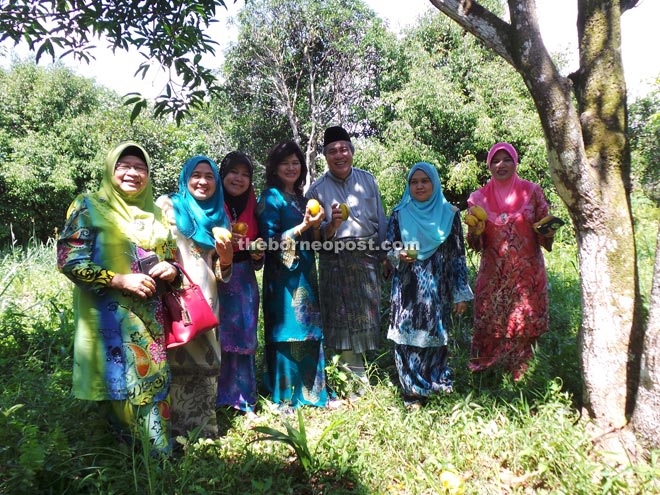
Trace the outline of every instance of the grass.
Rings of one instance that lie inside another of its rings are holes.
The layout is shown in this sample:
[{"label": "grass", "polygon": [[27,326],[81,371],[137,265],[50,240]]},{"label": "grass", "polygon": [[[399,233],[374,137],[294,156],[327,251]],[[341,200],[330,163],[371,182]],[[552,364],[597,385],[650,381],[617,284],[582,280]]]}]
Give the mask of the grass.
[{"label": "grass", "polygon": [[[466,371],[472,318],[468,315],[455,320],[450,345],[451,364],[457,377],[453,394],[432,398],[421,410],[407,411],[401,401],[389,345],[370,356],[370,386],[362,399],[344,402],[339,409],[302,408],[299,416],[284,416],[271,411],[267,397],[259,398],[260,424],[225,409],[217,411],[223,435],[215,441],[187,438],[184,454],[172,459],[152,459],[141,450],[117,443],[94,404],[75,400],[70,397],[73,321],[71,309],[71,283],[55,271],[55,247],[50,244],[5,250],[0,257],[0,368],[3,378],[0,399],[0,494],[129,494],[404,494],[647,494],[660,493],[658,451],[644,462],[619,465],[594,447],[579,408],[581,388],[576,337],[580,322],[580,290],[574,241],[566,234],[546,256],[551,298],[551,331],[541,339],[529,372],[518,384],[496,371],[473,375]],[[651,205],[641,204],[645,220],[638,224],[640,267],[654,257],[658,213]],[[329,379],[340,394],[347,394],[356,385],[330,360]],[[649,291],[651,271],[640,269],[643,289]],[[469,263],[473,275],[479,259],[470,254]],[[461,486],[449,483],[455,474]]]}]

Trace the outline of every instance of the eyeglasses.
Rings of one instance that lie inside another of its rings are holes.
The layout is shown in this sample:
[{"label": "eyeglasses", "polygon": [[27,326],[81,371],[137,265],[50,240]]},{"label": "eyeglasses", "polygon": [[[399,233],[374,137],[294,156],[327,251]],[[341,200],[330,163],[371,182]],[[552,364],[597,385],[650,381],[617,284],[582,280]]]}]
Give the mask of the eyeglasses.
[{"label": "eyeglasses", "polygon": [[138,164],[133,164],[122,162],[117,162],[115,166],[115,170],[121,173],[125,173],[132,169],[137,173],[141,175],[146,175],[148,172],[148,168],[146,165]]}]

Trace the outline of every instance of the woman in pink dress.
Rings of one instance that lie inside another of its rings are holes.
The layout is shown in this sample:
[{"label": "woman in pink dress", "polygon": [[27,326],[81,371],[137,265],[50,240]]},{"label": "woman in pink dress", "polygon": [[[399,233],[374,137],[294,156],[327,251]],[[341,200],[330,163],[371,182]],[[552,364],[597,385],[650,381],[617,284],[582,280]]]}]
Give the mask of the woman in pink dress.
[{"label": "woman in pink dress", "polygon": [[470,247],[481,254],[480,268],[476,278],[474,306],[474,329],[469,367],[471,371],[482,371],[497,364],[512,374],[515,381],[519,380],[528,368],[528,362],[532,356],[532,349],[538,337],[548,331],[548,301],[546,272],[541,247],[551,251],[554,231],[550,230],[546,235],[537,234],[532,225],[548,215],[548,203],[540,186],[519,178],[516,172],[518,157],[515,148],[507,143],[497,143],[488,151],[487,162],[492,177],[485,186],[472,193],[468,200],[469,211],[474,213],[474,207],[479,206],[485,210],[488,218],[473,226],[468,226],[467,242]]}]

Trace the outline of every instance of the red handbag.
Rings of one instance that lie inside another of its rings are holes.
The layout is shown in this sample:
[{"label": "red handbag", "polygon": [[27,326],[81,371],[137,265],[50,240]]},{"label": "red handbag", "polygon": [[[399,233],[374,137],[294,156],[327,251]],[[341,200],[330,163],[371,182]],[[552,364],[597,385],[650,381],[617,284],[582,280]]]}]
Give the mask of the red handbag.
[{"label": "red handbag", "polygon": [[172,287],[163,296],[163,302],[166,310],[165,333],[167,348],[172,348],[186,344],[198,336],[216,327],[219,323],[217,317],[207,301],[200,287],[193,282],[181,265],[177,264],[178,268],[188,280],[189,285],[176,289]]}]

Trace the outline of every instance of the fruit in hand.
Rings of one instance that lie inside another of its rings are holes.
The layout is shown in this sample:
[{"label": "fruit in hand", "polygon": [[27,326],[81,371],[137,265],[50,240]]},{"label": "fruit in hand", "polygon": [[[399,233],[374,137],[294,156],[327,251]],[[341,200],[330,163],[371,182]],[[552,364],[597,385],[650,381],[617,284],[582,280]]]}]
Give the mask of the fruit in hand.
[{"label": "fruit in hand", "polygon": [[417,259],[418,255],[418,253],[417,249],[413,248],[407,248],[406,251],[407,256],[413,259]]},{"label": "fruit in hand", "polygon": [[213,227],[212,232],[216,240],[223,242],[227,242],[231,240],[232,236],[231,232],[227,229],[223,227]]},{"label": "fruit in hand", "polygon": [[236,222],[236,223],[232,225],[232,232],[238,233],[239,234],[244,235],[247,233],[248,229],[249,228],[247,223],[243,222]]},{"label": "fruit in hand", "polygon": [[[477,235],[481,235],[485,228],[485,223],[484,219],[479,218],[477,215],[468,213],[465,218],[465,223],[470,227],[475,228],[471,231]],[[475,208],[479,208],[481,214],[485,214],[485,212],[482,208],[478,207],[472,207]]]},{"label": "fruit in hand", "polygon": [[477,217],[471,214],[467,214],[465,218],[465,223],[469,226],[473,227],[477,226],[478,222],[478,221]]},{"label": "fruit in hand", "polygon": [[487,214],[485,210],[481,207],[477,205],[473,205],[469,212],[479,220],[484,221],[487,219]]},{"label": "fruit in hand", "polygon": [[310,199],[307,203],[307,208],[312,216],[316,216],[319,212],[320,210],[320,206],[319,202],[315,199]]},{"label": "fruit in hand", "polygon": [[345,203],[341,203],[339,206],[340,210],[341,208],[342,216],[342,221],[346,221],[348,218],[350,214],[350,210],[347,204]]}]

